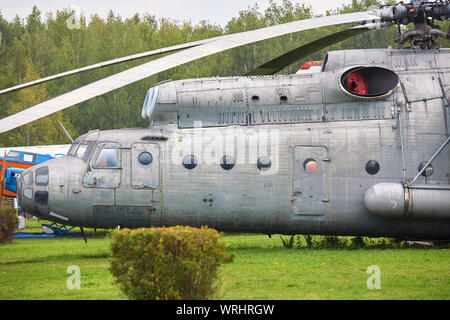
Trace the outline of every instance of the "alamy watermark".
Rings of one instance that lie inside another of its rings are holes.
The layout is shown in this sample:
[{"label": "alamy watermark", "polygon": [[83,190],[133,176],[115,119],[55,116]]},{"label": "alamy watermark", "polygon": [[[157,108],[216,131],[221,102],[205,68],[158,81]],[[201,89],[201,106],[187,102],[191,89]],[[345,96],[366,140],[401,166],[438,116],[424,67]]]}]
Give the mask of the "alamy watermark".
[{"label": "alamy watermark", "polygon": [[69,265],[67,269],[67,273],[71,275],[67,278],[66,285],[69,290],[77,289],[81,289],[81,274],[80,267],[76,265]]},{"label": "alamy watermark", "polygon": [[367,288],[370,290],[377,289],[381,289],[381,271],[379,266],[377,265],[372,265],[367,268],[367,274],[371,274],[367,280]]},{"label": "alamy watermark", "polygon": [[66,21],[66,25],[68,29],[72,30],[75,29],[80,29],[81,27],[81,10],[79,6],[75,5],[70,5],[70,9],[72,13]]},{"label": "alamy watermark", "polygon": [[211,128],[204,128],[201,121],[195,121],[193,129],[174,132],[169,139],[173,142],[173,146],[170,156],[172,164],[178,164],[182,163],[186,156],[195,156],[196,164],[216,165],[221,164],[224,156],[233,161],[233,165],[257,164],[261,157],[267,158],[265,167],[260,172],[261,175],[273,175],[277,173],[279,168],[280,148],[280,130],[275,128],[244,128],[239,127]]}]

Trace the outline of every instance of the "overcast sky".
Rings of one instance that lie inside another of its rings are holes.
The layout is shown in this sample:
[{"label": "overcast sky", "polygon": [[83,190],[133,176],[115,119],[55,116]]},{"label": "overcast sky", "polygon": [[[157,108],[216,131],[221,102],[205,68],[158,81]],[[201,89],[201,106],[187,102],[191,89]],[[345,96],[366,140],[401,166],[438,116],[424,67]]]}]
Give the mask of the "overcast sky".
[{"label": "overcast sky", "polygon": [[[208,20],[213,23],[219,24],[223,26],[233,17],[237,16],[240,10],[246,9],[256,3],[262,11],[269,6],[269,0],[119,0],[6,0],[0,0],[0,10],[4,18],[11,20],[17,14],[23,18],[29,15],[34,4],[36,4],[38,8],[43,14],[44,18],[46,12],[59,10],[73,6],[77,6],[86,17],[96,13],[105,18],[110,8],[124,18],[133,16],[136,12],[141,13],[147,12],[158,17],[163,17],[181,20],[190,20],[195,24],[202,20]],[[348,4],[352,0],[293,0],[292,2],[302,2],[306,4],[311,4],[316,13],[323,13],[327,10],[339,7],[343,4]],[[277,3],[281,3],[281,0],[276,0]]]}]

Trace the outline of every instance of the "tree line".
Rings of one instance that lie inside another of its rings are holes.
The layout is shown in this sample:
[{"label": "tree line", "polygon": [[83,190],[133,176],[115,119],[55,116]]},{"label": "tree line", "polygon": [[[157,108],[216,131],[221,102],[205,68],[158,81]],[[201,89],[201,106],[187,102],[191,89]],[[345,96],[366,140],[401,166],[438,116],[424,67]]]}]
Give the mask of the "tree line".
[{"label": "tree line", "polygon": [[[189,21],[179,21],[167,18],[158,18],[150,13],[136,13],[133,17],[124,19],[117,13],[110,11],[105,20],[94,14],[87,23],[86,17],[81,16],[75,28],[68,27],[74,13],[67,8],[44,16],[36,5],[26,18],[16,17],[10,21],[4,19],[0,11],[0,89],[70,70],[112,59],[155,49],[212,37],[260,28],[315,16],[312,7],[288,0],[278,3],[271,1],[269,7],[263,11],[256,5],[241,11],[223,27],[207,20],[194,24]],[[92,99],[29,124],[0,135],[0,147],[68,143],[68,139],[58,125],[57,119],[63,123],[73,138],[92,129],[110,129],[148,126],[148,122],[140,117],[141,109],[147,90],[157,83],[166,80],[218,76],[242,75],[263,63],[286,52],[323,36],[343,29],[349,26],[332,26],[275,38],[224,52],[169,70]],[[145,58],[139,60],[85,72],[11,93],[0,95],[0,119],[46,100],[155,58]],[[397,47],[394,41],[397,31],[395,27],[372,31],[331,46],[285,69],[280,73],[293,73],[306,61],[312,59],[321,60],[327,50]],[[328,11],[326,15],[363,11],[372,5],[378,6],[382,4],[375,0],[353,0],[351,4]],[[449,42],[444,40],[440,46],[448,46]],[[443,29],[449,28],[447,22]]]}]

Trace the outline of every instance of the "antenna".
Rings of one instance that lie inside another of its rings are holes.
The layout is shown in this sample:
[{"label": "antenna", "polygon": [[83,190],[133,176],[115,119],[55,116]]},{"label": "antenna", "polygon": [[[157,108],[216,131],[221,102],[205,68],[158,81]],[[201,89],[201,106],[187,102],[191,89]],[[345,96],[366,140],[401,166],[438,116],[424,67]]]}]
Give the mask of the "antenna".
[{"label": "antenna", "polygon": [[65,128],[63,124],[58,120],[59,125],[60,125],[68,138],[71,142],[72,143],[73,143],[73,139],[72,138],[68,132]]}]

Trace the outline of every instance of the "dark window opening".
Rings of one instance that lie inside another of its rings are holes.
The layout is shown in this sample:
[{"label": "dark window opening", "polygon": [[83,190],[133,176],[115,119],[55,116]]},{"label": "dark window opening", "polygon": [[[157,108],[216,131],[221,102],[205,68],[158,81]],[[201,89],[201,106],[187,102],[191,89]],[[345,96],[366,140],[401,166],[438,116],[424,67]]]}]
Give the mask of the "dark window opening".
[{"label": "dark window opening", "polygon": [[138,156],[138,160],[141,164],[146,165],[150,164],[152,162],[153,158],[151,154],[152,153],[147,152],[143,152]]},{"label": "dark window opening", "polygon": [[370,160],[366,163],[365,168],[366,172],[371,175],[374,175],[378,173],[380,168],[380,166],[378,162],[374,160]]},{"label": "dark window opening", "polygon": [[195,168],[197,165],[197,161],[196,157],[192,155],[187,155],[189,156],[185,156],[183,160],[183,165],[185,168],[190,170]]},{"label": "dark window opening", "polygon": [[267,157],[263,156],[258,159],[257,164],[258,169],[263,170],[268,170],[271,166],[271,160]]},{"label": "dark window opening", "polygon": [[222,157],[220,163],[221,167],[225,170],[230,170],[234,167],[235,163],[233,157],[225,155],[225,156]]},{"label": "dark window opening", "polygon": [[46,205],[48,201],[48,192],[44,191],[36,191],[35,193],[35,197],[34,197],[36,202],[43,205]]}]

